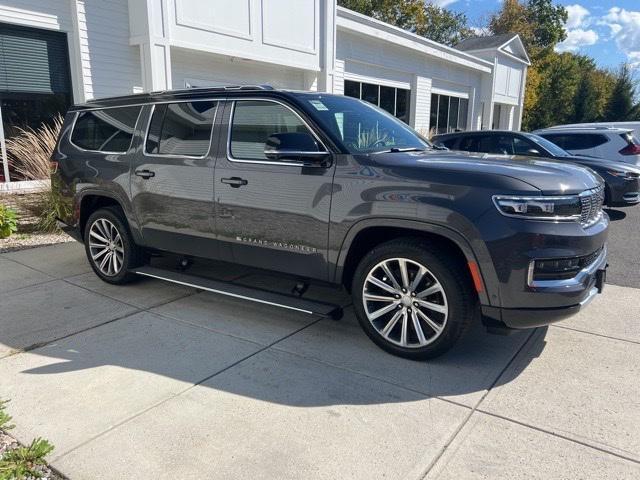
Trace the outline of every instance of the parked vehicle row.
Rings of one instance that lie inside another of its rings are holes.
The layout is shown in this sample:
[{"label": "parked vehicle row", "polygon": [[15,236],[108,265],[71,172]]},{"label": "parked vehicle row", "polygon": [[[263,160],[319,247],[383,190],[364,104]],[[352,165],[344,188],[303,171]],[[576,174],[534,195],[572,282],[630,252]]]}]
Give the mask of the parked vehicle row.
[{"label": "parked vehicle row", "polygon": [[[84,242],[89,263],[101,280],[116,284],[128,282],[140,274],[313,314],[313,310],[281,298],[209,281],[188,272],[189,264],[219,260],[285,273],[300,282],[322,281],[344,286],[351,292],[357,317],[366,334],[382,348],[394,354],[414,359],[431,358],[450,349],[470,324],[480,318],[493,331],[535,327],[557,321],[578,312],[604,287],[608,217],[602,208],[606,187],[593,171],[574,164],[530,157],[525,159],[437,150],[400,120],[363,101],[338,95],[281,91],[263,87],[220,87],[103,99],[70,108],[52,159],[59,166],[51,181],[60,195],[68,200],[71,213],[60,220],[68,232]],[[149,269],[149,258],[179,254],[182,271]]]},{"label": "parked vehicle row", "polygon": [[605,206],[616,207],[634,205],[640,203],[640,168],[630,164],[601,158],[573,155],[558,146],[545,137],[529,133],[509,131],[471,131],[437,135],[432,140],[437,144],[441,144],[450,149],[471,152],[515,156],[544,158],[564,162],[576,163],[590,168],[599,174],[605,182]]},{"label": "parked vehicle row", "polygon": [[636,165],[640,165],[640,141],[636,137],[632,129],[628,128],[606,127],[554,127],[533,132],[543,137],[575,155],[597,157]]}]

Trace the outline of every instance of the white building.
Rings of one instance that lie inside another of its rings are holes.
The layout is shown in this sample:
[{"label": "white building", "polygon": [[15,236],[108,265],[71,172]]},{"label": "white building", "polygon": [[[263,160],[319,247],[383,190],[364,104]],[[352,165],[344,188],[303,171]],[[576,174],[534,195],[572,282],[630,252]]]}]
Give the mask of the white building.
[{"label": "white building", "polygon": [[[9,136],[14,125],[36,125],[72,104],[100,97],[148,91],[226,84],[270,84],[276,87],[323,91],[363,97],[394,113],[421,132],[489,128],[520,129],[528,57],[518,36],[512,35],[468,40],[453,49],[365,16],[337,7],[335,0],[0,0],[0,95],[3,126],[0,131]],[[3,157],[5,143],[0,135]]]}]

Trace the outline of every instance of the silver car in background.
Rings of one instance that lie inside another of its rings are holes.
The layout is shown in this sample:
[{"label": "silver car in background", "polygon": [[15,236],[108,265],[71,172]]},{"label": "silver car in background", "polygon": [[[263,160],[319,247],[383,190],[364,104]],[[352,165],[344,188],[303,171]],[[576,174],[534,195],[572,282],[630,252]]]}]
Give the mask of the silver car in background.
[{"label": "silver car in background", "polygon": [[636,165],[640,165],[640,141],[631,128],[596,126],[557,126],[532,132],[539,135],[555,144],[561,148],[575,155],[595,157]]}]

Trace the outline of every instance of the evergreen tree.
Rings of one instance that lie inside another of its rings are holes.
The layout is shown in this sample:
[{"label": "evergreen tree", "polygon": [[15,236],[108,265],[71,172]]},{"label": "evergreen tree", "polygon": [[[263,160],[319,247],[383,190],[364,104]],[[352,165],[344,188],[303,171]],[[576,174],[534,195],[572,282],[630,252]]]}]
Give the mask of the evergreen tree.
[{"label": "evergreen tree", "polygon": [[606,107],[605,116],[605,121],[621,121],[630,120],[638,110],[638,105],[634,104],[636,86],[628,64],[623,64],[617,72],[613,89]]}]

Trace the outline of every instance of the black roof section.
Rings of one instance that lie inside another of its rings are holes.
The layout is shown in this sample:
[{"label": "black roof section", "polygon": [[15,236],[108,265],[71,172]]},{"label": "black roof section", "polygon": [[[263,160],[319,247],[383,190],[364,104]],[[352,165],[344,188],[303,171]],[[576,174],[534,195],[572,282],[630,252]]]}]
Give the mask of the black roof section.
[{"label": "black roof section", "polygon": [[192,99],[196,99],[209,98],[213,95],[223,95],[230,92],[237,93],[274,92],[284,92],[284,90],[277,90],[268,85],[228,85],[230,86],[208,87],[170,90],[103,98],[91,100],[83,104],[78,104],[71,107],[70,110],[79,110],[134,105],[138,105],[162,101],[180,100],[185,98]]},{"label": "black roof section", "polygon": [[503,45],[516,36],[515,32],[491,36],[474,37],[465,39],[453,47],[462,51],[469,51],[493,48],[497,48]]}]

